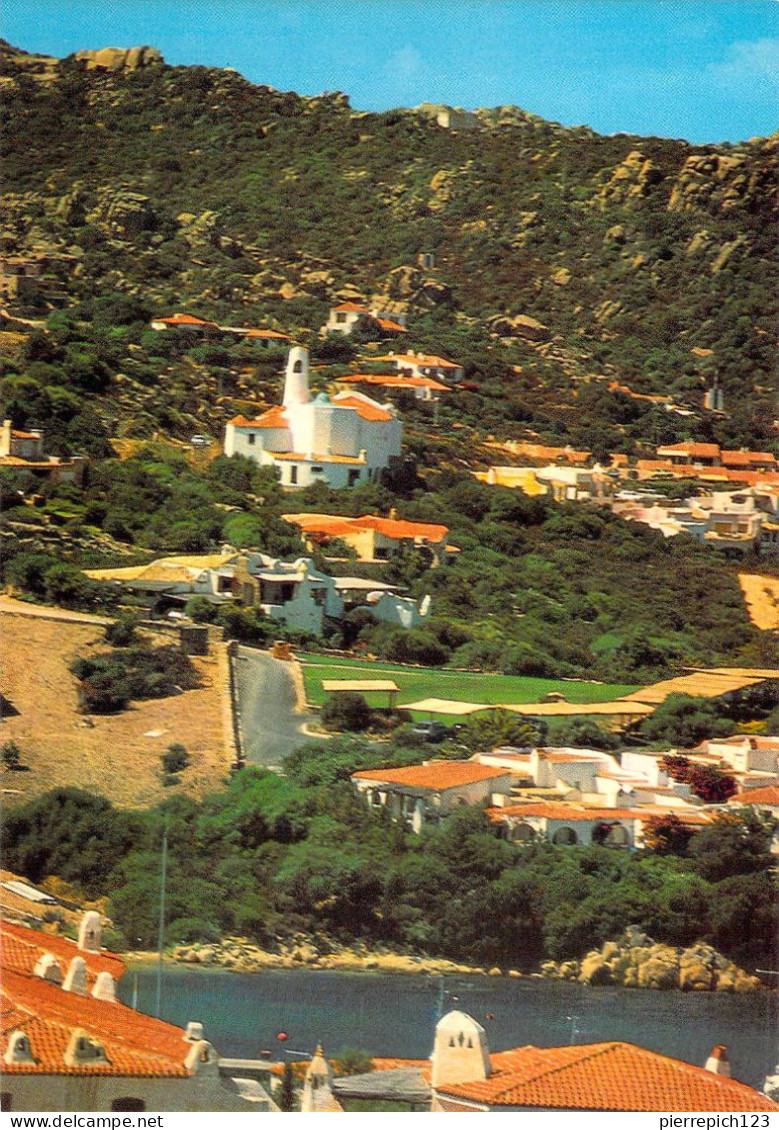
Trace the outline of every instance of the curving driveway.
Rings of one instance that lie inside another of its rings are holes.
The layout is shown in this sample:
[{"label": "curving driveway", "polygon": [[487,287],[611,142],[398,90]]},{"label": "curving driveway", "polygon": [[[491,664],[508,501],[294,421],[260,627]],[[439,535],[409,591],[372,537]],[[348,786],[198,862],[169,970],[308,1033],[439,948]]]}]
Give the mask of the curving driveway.
[{"label": "curving driveway", "polygon": [[248,762],[273,767],[280,767],[284,757],[306,741],[312,740],[302,731],[307,716],[297,710],[296,691],[289,664],[247,647],[239,647],[236,662],[236,684],[245,755]]}]

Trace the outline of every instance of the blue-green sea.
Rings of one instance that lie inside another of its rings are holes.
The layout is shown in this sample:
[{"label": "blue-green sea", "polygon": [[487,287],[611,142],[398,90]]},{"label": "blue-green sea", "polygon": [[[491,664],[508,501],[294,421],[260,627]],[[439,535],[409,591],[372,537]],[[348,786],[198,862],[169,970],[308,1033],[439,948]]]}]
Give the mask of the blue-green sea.
[{"label": "blue-green sea", "polygon": [[[757,1087],[773,1071],[779,1057],[779,994],[769,992],[747,995],[638,991],[529,979],[518,980],[483,976],[442,978],[424,975],[355,974],[301,969],[247,974],[165,965],[162,988],[161,1017],[182,1026],[192,1019],[203,1022],[207,1036],[224,1056],[257,1058],[266,1050],[274,1056],[311,1053],[319,1041],[331,1057],[346,1048],[364,1049],[376,1055],[422,1058],[430,1054],[435,1023],[441,1010],[462,1009],[485,1026],[492,1051],[525,1044],[544,1046],[623,1040],[702,1066],[714,1044],[727,1045],[733,1077]],[[156,973],[152,966],[137,967],[137,1005],[143,1012],[154,1013]],[[136,973],[131,969],[120,982],[121,999],[131,1004]]]}]

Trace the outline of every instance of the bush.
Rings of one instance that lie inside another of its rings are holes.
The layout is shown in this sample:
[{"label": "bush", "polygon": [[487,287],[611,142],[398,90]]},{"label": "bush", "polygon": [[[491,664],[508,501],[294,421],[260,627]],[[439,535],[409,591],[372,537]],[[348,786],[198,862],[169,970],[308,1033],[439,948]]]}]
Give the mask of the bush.
[{"label": "bush", "polygon": [[88,658],[78,657],[69,669],[82,682],[79,691],[82,708],[93,713],[108,713],[123,709],[131,699],[144,699],[165,697],[185,689],[192,689],[198,685],[197,674],[189,658],[176,647],[168,646],[156,648],[137,647]]},{"label": "bush", "polygon": [[195,596],[186,602],[185,609],[186,615],[196,623],[211,623],[216,619],[218,608],[203,596]]},{"label": "bush", "polygon": [[168,747],[166,751],[161,755],[161,760],[165,773],[170,774],[174,774],[184,770],[190,765],[190,760],[188,752],[182,744],[178,743],[174,743]]},{"label": "bush", "polygon": [[342,731],[361,732],[371,727],[373,714],[364,697],[356,693],[348,692],[341,694],[334,695],[326,701],[321,711],[321,720],[324,727],[332,731]]},{"label": "bush", "polygon": [[135,641],[136,631],[139,621],[138,616],[125,616],[108,625],[105,630],[105,640],[114,647],[127,647]]},{"label": "bush", "polygon": [[0,757],[4,766],[10,770],[17,770],[21,768],[21,751],[19,746],[13,741],[7,741],[0,746]]}]

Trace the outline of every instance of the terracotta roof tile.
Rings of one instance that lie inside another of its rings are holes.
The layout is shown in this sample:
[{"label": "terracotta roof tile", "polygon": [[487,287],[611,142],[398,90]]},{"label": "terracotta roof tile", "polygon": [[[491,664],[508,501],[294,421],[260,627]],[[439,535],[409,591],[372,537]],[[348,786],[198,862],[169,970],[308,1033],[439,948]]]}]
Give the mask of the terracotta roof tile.
[{"label": "terracotta roof tile", "polygon": [[751,804],[774,806],[779,806],[779,787],[773,786],[750,789],[740,792],[731,797],[729,803],[746,805]]},{"label": "terracotta roof tile", "polygon": [[352,780],[368,780],[440,791],[486,780],[508,776],[508,770],[481,765],[471,762],[436,762],[431,764],[392,769],[380,769],[359,771],[352,774]]},{"label": "terracotta roof tile", "polygon": [[697,457],[704,458],[718,458],[720,454],[720,447],[716,444],[689,442],[683,442],[675,444],[660,446],[655,450],[659,456],[676,455],[681,455],[693,458]]},{"label": "terracotta roof tile", "polygon": [[[191,1073],[183,1063],[191,1047],[184,1039],[181,1029],[139,1013],[118,1002],[108,1002],[67,992],[58,986],[39,977],[21,974],[5,968],[0,992],[0,1032],[3,1049],[11,1032],[19,1028],[28,1036],[36,1064],[4,1064],[3,1072],[18,1074],[80,1074],[139,1076],[187,1076]],[[108,1062],[70,1067],[65,1064],[64,1054],[75,1029],[83,1029],[103,1046]]]},{"label": "terracotta roof tile", "polygon": [[51,953],[59,959],[63,974],[74,957],[84,957],[91,981],[100,972],[107,971],[116,981],[122,976],[126,968],[122,959],[117,955],[104,950],[97,954],[80,950],[75,942],[63,937],[3,921],[0,925],[0,936],[3,945],[2,962],[4,972],[10,970],[31,975],[39,958],[46,953]]},{"label": "terracotta roof tile", "polygon": [[188,314],[177,313],[171,316],[151,319],[154,321],[173,326],[198,326],[216,329],[220,328],[216,324]]},{"label": "terracotta roof tile", "polygon": [[229,422],[237,427],[258,429],[267,428],[288,428],[288,423],[284,406],[275,406],[254,419],[249,419],[242,415],[235,417]]},{"label": "terracotta roof tile", "polygon": [[491,1055],[492,1073],[487,1080],[438,1085],[437,1093],[493,1106],[514,1106],[545,1109],[607,1111],[742,1111],[779,1110],[778,1105],[746,1085],[683,1062],[625,1043],[607,1043],[556,1048],[520,1048]]},{"label": "terracotta roof tile", "polygon": [[372,401],[344,392],[333,398],[333,404],[339,407],[353,409],[357,411],[361,418],[375,422],[385,422],[394,419],[393,414]]}]

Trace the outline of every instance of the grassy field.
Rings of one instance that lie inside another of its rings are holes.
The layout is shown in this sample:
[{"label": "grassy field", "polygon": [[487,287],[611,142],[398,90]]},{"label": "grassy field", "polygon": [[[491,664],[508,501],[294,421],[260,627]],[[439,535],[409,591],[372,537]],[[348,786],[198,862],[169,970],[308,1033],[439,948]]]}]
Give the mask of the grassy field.
[{"label": "grassy field", "polygon": [[[582,703],[609,701],[638,689],[636,685],[619,685],[571,680],[559,680],[412,667],[382,662],[370,662],[354,659],[301,653],[298,657],[301,662],[307,697],[311,704],[321,705],[326,697],[321,685],[323,679],[363,679],[392,678],[400,688],[398,706],[430,697],[489,704],[539,702],[551,691],[560,691],[569,702]],[[365,695],[371,706],[386,706],[386,695]]]}]

